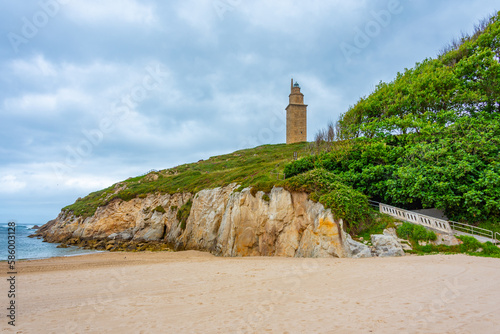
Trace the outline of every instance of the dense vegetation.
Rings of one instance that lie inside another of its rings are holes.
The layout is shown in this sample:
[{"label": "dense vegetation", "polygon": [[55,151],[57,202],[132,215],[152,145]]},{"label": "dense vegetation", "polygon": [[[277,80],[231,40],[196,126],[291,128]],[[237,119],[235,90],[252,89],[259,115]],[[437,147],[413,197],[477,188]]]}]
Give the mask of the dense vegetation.
[{"label": "dense vegetation", "polygon": [[436,59],[428,59],[401,73],[390,83],[380,83],[371,95],[362,99],[342,115],[336,127],[330,125],[327,131],[321,131],[317,137],[318,153],[287,165],[285,169],[287,176],[297,175],[315,169],[325,170],[334,174],[337,181],[350,186],[375,200],[410,209],[435,207],[444,210],[449,219],[481,225],[498,230],[500,217],[500,13],[476,27],[474,35],[462,37]]}]

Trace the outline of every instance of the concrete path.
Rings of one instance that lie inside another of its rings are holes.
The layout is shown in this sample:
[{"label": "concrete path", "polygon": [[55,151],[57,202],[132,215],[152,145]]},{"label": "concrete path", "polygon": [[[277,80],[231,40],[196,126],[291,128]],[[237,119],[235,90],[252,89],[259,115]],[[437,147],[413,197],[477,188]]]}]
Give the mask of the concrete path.
[{"label": "concrete path", "polygon": [[457,236],[462,236],[462,235],[466,236],[470,236],[476,238],[479,242],[484,243],[489,241],[490,242],[495,243],[497,242],[493,239],[486,237],[475,235],[468,233],[456,231],[454,231],[454,235]]}]

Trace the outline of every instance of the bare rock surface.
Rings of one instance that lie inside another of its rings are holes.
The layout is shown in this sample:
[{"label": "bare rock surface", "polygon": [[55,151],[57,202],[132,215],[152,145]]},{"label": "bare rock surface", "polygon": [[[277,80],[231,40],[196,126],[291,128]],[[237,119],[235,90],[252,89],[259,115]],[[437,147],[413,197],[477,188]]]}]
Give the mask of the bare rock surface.
[{"label": "bare rock surface", "polygon": [[432,244],[437,245],[455,246],[461,244],[461,241],[454,236],[449,234],[440,233],[436,233],[437,237],[435,241],[431,241]]},{"label": "bare rock surface", "polygon": [[348,235],[347,242],[351,250],[351,257],[354,258],[367,258],[372,257],[372,253],[370,247],[363,243],[355,241],[349,236]]},{"label": "bare rock surface", "polygon": [[385,234],[380,235],[371,235],[372,244],[375,249],[376,254],[380,257],[399,256],[404,256],[404,251],[402,247],[400,242],[394,236]]},{"label": "bare rock surface", "polygon": [[[253,195],[249,189],[234,191],[239,187],[235,184],[224,187],[202,190],[194,196],[190,193],[164,194],[150,194],[143,198],[136,198],[126,202],[117,198],[105,206],[99,207],[93,216],[86,218],[76,216],[72,213],[64,211],[54,220],[43,226],[38,232],[46,241],[64,243],[71,239],[86,240],[115,240],[135,242],[163,242],[171,245],[177,249],[209,251],[214,254],[224,256],[275,256],[298,257],[351,257],[354,251],[356,257],[367,256],[366,246],[362,247],[356,243],[349,242],[350,237],[343,231],[343,221],[334,217],[330,210],[325,209],[321,204],[310,201],[305,193],[291,193],[284,189],[275,187],[266,197],[262,191]],[[177,219],[177,211],[191,199],[192,205],[189,217],[184,227]],[[164,210],[157,210],[160,205]]]}]

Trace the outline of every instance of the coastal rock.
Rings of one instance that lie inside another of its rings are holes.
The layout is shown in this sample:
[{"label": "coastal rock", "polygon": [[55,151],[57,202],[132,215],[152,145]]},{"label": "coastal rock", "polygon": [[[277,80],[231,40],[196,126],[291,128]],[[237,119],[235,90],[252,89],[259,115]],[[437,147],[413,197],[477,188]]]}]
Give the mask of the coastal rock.
[{"label": "coastal rock", "polygon": [[372,257],[371,248],[363,243],[358,242],[354,240],[348,235],[347,238],[347,242],[350,248],[351,252],[351,257],[354,258],[367,258]]},{"label": "coastal rock", "polygon": [[[143,198],[135,198],[129,201],[116,199],[104,206],[98,208],[93,216],[85,218],[75,216],[70,212],[63,211],[55,220],[49,222],[40,229],[38,235],[51,242],[65,242],[71,239],[80,240],[85,247],[97,247],[97,243],[87,243],[92,240],[119,241],[120,245],[126,241],[134,242],[130,249],[145,250],[148,244],[159,243],[172,246],[176,249],[205,250],[221,256],[276,256],[299,257],[351,257],[354,251],[356,257],[368,256],[369,250],[367,246],[349,243],[350,236],[343,231],[343,221],[336,218],[320,204],[309,200],[306,193],[292,193],[282,188],[274,187],[270,193],[259,192],[252,194],[250,187],[237,192],[238,185],[234,184],[224,187],[202,190],[194,196],[188,193],[168,194],[150,194]],[[177,218],[177,211],[190,200],[192,200],[190,215],[185,224],[180,224]],[[112,243],[107,242],[98,246],[112,250],[128,249],[129,245],[118,246]],[[157,211],[158,206],[163,206],[162,210]]]},{"label": "coastal rock", "polygon": [[399,239],[401,245],[403,250],[405,251],[409,251],[413,250],[413,249],[409,241],[407,240],[403,240]]},{"label": "coastal rock", "polygon": [[400,243],[396,238],[391,235],[382,235],[371,235],[372,244],[375,249],[377,256],[381,257],[400,256],[404,256],[404,252],[402,247]]},{"label": "coastal rock", "polygon": [[455,246],[461,244],[461,241],[454,236],[452,235],[446,234],[436,233],[437,237],[435,241],[431,241],[430,243],[434,245],[438,245]]},{"label": "coastal rock", "polygon": [[396,234],[396,229],[394,228],[388,228],[383,230],[383,235],[390,236],[394,237],[394,238],[398,239],[397,232]]}]

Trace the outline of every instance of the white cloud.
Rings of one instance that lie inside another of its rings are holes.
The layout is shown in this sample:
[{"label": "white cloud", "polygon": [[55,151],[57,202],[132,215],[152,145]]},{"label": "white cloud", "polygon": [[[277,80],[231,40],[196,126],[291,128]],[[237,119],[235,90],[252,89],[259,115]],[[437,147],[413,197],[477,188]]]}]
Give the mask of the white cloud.
[{"label": "white cloud", "polygon": [[84,92],[72,89],[61,89],[56,92],[44,94],[36,93],[30,93],[14,98],[8,98],[4,100],[4,113],[19,116],[32,116],[49,117],[61,113],[67,107],[87,105],[90,103],[91,98]]},{"label": "white cloud", "polygon": [[83,191],[87,191],[89,192],[94,191],[97,189],[103,189],[110,186],[116,181],[110,178],[104,177],[101,176],[97,177],[93,175],[79,175],[76,177],[67,178],[64,182],[63,185],[68,188]]},{"label": "white cloud", "polygon": [[20,59],[15,60],[10,63],[10,67],[14,73],[33,77],[34,76],[56,76],[57,72],[54,65],[46,60],[44,56],[39,53],[28,60]]},{"label": "white cloud", "polygon": [[[109,112],[113,105],[119,104],[123,97],[129,94],[144,84],[145,78],[149,76],[148,68],[154,71],[155,67],[148,63],[132,65],[108,62],[97,61],[87,64],[65,62],[57,64],[49,61],[42,55],[36,55],[30,58],[15,60],[5,64],[2,69],[17,81],[23,83],[30,88],[22,91],[18,96],[11,94],[3,99],[3,113],[13,115],[49,117],[71,111],[73,117],[81,118],[89,116],[98,121],[103,113]],[[170,73],[162,66],[163,83],[173,86],[173,80],[164,73]],[[153,90],[166,89],[156,82],[149,80],[147,85],[155,85]],[[168,96],[178,98],[177,89],[170,87]],[[147,90],[146,100],[155,93]],[[81,114],[74,114],[77,110]]]},{"label": "white cloud", "polygon": [[[93,191],[107,187],[118,181],[107,175],[91,175],[89,172],[83,171],[79,168],[72,169],[69,173],[62,175],[57,173],[52,163],[28,163],[24,164],[16,164],[15,166],[5,167],[0,170],[0,173],[5,175],[0,178],[0,193],[23,193],[27,191],[31,194],[44,194],[50,197],[55,195],[59,192],[88,192]],[[92,170],[95,166],[89,165],[84,166]],[[97,165],[101,162],[93,162]]]},{"label": "white cloud", "polygon": [[212,38],[217,37],[213,35],[215,25],[217,18],[217,13],[214,4],[218,0],[183,0],[177,4],[175,9],[177,17],[183,22],[190,26],[191,28],[196,30],[204,42],[212,41]]},{"label": "white cloud", "polygon": [[41,112],[43,112],[45,116],[48,113],[52,113],[56,111],[57,103],[57,98],[55,94],[26,94],[22,96],[17,98],[9,98],[4,101],[4,109],[10,114],[35,115]]},{"label": "white cloud", "polygon": [[129,23],[148,24],[152,24],[155,22],[155,18],[152,7],[145,5],[133,0],[122,0],[118,1],[108,0],[87,0],[85,1],[73,1],[67,5],[68,14],[71,18],[83,21],[92,22],[101,21],[113,23],[123,21]]},{"label": "white cloud", "polygon": [[26,182],[18,180],[18,178],[14,175],[9,174],[4,176],[0,177],[0,193],[12,193],[22,191],[26,186]]},{"label": "white cloud", "polygon": [[305,2],[294,0],[283,0],[277,1],[259,0],[250,2],[244,2],[235,10],[242,10],[242,17],[247,17],[250,23],[270,31],[276,31],[289,34],[295,34],[316,29],[321,28],[321,24],[327,24],[337,26],[345,25],[349,23],[359,10],[367,7],[366,0],[356,1],[333,0],[335,1],[313,0]]}]

